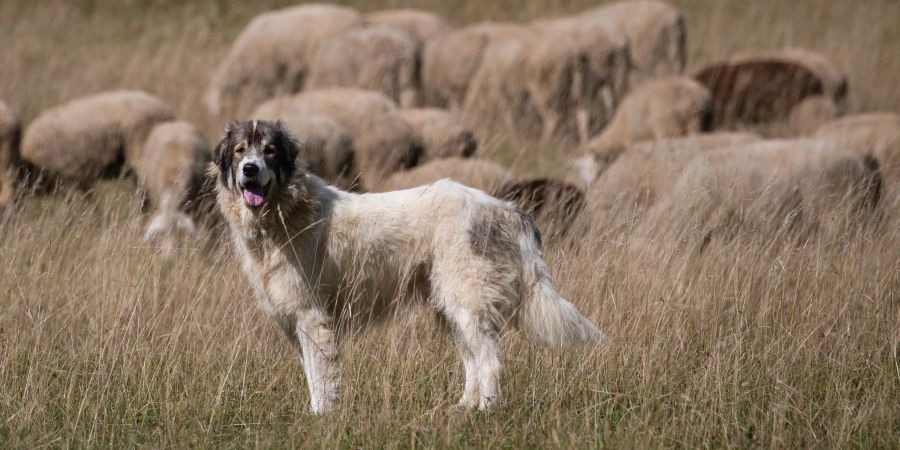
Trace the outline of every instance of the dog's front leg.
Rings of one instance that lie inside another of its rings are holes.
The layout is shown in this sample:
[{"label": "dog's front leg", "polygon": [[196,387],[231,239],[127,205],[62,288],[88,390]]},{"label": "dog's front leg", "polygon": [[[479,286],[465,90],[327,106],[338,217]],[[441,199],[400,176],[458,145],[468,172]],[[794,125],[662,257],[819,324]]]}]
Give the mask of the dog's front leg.
[{"label": "dog's front leg", "polygon": [[334,336],[329,326],[327,316],[321,311],[315,308],[310,308],[299,311],[296,324],[296,334],[301,354],[301,359],[309,388],[311,401],[311,409],[314,414],[321,414],[332,408],[338,401],[338,391],[341,374]]}]

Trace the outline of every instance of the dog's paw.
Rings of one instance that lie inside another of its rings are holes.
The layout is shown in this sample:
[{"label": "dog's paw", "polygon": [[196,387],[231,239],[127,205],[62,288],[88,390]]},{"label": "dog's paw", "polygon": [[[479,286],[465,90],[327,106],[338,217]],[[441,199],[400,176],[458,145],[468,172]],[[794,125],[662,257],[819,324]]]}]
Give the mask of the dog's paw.
[{"label": "dog's paw", "polygon": [[479,401],[478,408],[479,411],[488,411],[497,403],[499,399],[495,396],[482,396]]}]

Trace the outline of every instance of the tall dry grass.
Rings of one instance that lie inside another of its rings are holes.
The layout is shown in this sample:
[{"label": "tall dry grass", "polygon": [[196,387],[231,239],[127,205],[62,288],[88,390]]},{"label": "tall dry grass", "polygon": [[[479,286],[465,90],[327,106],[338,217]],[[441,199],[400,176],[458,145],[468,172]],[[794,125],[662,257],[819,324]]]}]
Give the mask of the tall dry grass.
[{"label": "tall dry grass", "polygon": [[[880,222],[861,226],[840,221],[800,242],[736,230],[734,239],[715,243],[702,253],[676,240],[639,239],[627,206],[587,221],[577,240],[553,243],[545,250],[559,289],[612,336],[612,344],[598,351],[551,352],[533,348],[513,333],[505,341],[504,403],[488,415],[451,409],[462,389],[462,367],[450,343],[425,316],[413,326],[390,326],[372,330],[345,343],[341,360],[345,370],[342,407],[327,417],[310,417],[305,382],[294,351],[262,316],[227,247],[189,240],[169,258],[141,239],[143,221],[131,181],[109,181],[92,191],[27,200],[0,218],[0,447],[208,446],[213,447],[481,446],[512,447],[900,447],[900,220],[896,200],[882,204]],[[199,99],[213,65],[249,16],[282,2],[209,2],[5,2],[0,5],[0,95],[29,120],[46,107],[80,94],[120,87],[143,87],[170,102],[182,117],[200,124],[214,137],[223,119],[204,116]],[[688,15],[692,66],[739,49],[797,44],[825,51],[850,73],[854,110],[900,109],[896,86],[900,49],[900,4],[888,1],[706,2],[676,1]],[[436,10],[461,23],[484,19],[519,19],[580,9],[589,2],[501,1],[491,3],[422,1],[409,3]],[[485,154],[523,173],[553,174],[565,149],[498,136],[485,142]],[[369,0],[357,4],[367,10],[397,5]]]}]

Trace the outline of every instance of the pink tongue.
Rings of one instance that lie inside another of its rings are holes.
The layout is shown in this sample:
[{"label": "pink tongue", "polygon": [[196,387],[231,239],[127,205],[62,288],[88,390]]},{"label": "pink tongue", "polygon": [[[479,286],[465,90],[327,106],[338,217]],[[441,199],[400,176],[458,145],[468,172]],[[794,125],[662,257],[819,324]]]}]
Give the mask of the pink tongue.
[{"label": "pink tongue", "polygon": [[261,192],[261,189],[254,189],[248,188],[243,190],[243,195],[246,203],[254,207],[259,206],[264,203],[264,197]]}]

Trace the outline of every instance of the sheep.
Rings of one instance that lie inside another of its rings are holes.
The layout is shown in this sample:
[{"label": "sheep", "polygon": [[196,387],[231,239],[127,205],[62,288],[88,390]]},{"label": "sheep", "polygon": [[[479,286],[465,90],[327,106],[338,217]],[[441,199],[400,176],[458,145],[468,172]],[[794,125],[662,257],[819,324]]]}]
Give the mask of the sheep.
[{"label": "sheep", "polygon": [[843,148],[863,154],[871,152],[879,162],[886,186],[885,193],[888,202],[900,202],[900,114],[889,112],[882,113],[870,113],[847,116],[822,125],[814,134],[814,138],[830,140]]},{"label": "sheep", "polygon": [[591,22],[577,18],[563,18],[533,23],[530,32],[493,39],[484,51],[481,64],[469,85],[463,108],[465,116],[470,120],[487,126],[504,127],[508,130],[528,134],[538,133],[542,138],[560,137],[565,139],[574,138],[585,141],[588,135],[604,126],[612,115],[619,98],[624,94],[629,64],[627,40],[608,27],[601,27]]},{"label": "sheep", "polygon": [[739,55],[727,61],[710,64],[698,72],[694,77],[711,91],[715,105],[715,127],[733,127],[740,124],[759,124],[782,120],[802,101],[810,96],[823,95],[831,98],[836,105],[838,116],[845,109],[848,86],[847,77],[823,56],[801,49],[787,49],[779,52],[750,53]]},{"label": "sheep", "polygon": [[343,87],[353,87],[380,91],[406,108],[415,105],[417,101],[419,60],[416,43],[406,32],[383,26],[373,26],[360,29],[355,29],[331,38],[321,44],[311,60],[307,87],[312,88]]},{"label": "sheep", "polygon": [[362,189],[380,185],[390,173],[415,166],[422,154],[422,139],[409,124],[398,115],[396,105],[384,95],[377,92],[348,88],[332,88],[329,89],[305,91],[292,96],[276,98],[262,104],[253,112],[252,117],[266,117],[286,119],[311,114],[324,114],[334,119],[350,133],[354,140],[356,151],[356,167],[361,171]]},{"label": "sheep", "polygon": [[586,205],[584,192],[580,189],[573,185],[559,180],[544,178],[531,178],[511,181],[500,186],[493,194],[499,198],[513,202],[522,210],[532,216],[543,232],[548,242],[553,242],[563,237],[569,230]]},{"label": "sheep", "polygon": [[713,114],[712,98],[708,90],[689,77],[669,77],[646,82],[628,94],[603,132],[583,146],[581,153],[592,155],[593,160],[611,162],[621,153],[638,141],[671,138],[710,131]]},{"label": "sheep", "polygon": [[21,125],[19,119],[5,103],[0,100],[0,209],[10,205],[14,200],[19,164],[19,144],[21,132]]},{"label": "sheep", "polygon": [[297,92],[303,87],[310,67],[310,62],[321,43],[333,36],[342,34],[363,24],[363,18],[356,10],[348,7],[326,4],[307,4],[266,12],[255,17],[240,33],[226,56],[215,70],[206,94],[205,102],[210,113],[216,115],[221,114],[225,105],[234,107],[243,100],[250,104],[256,104],[273,96]]},{"label": "sheep", "polygon": [[487,22],[463,28],[435,37],[426,43],[422,53],[422,69],[421,73],[422,93],[422,101],[424,105],[449,109],[454,112],[461,110],[471,80],[481,64],[484,51],[493,40],[518,35],[526,32],[526,28],[517,24]]},{"label": "sheep", "polygon": [[582,12],[580,16],[596,20],[605,20],[617,25],[628,38],[633,67],[630,76],[631,85],[638,85],[644,81],[664,76],[680,75],[686,66],[686,28],[684,15],[669,3],[651,0],[638,1],[624,1],[598,7]]},{"label": "sheep", "polygon": [[451,31],[451,27],[442,17],[430,12],[407,8],[383,10],[368,14],[365,19],[369,25],[383,26],[398,29],[406,33],[413,38],[417,45],[417,54],[421,54],[425,43]]},{"label": "sheep", "polygon": [[484,160],[450,157],[430,161],[422,165],[406,171],[397,172],[390,176],[377,190],[383,192],[410,188],[429,184],[444,178],[449,178],[471,187],[479,189],[493,196],[513,202],[522,210],[532,216],[545,233],[548,242],[554,241],[565,235],[576,218],[585,207],[585,195],[580,189],[567,183],[553,179],[537,178],[520,179],[515,177],[507,170],[498,164]]},{"label": "sheep", "polygon": [[822,95],[813,95],[804,99],[790,110],[784,126],[787,129],[781,132],[788,136],[797,137],[806,136],[815,132],[821,125],[837,118],[839,113],[838,108],[830,96]]},{"label": "sheep", "polygon": [[[300,143],[297,159],[302,162],[309,171],[344,189],[355,189],[358,176],[355,165],[356,149],[352,135],[339,122],[324,114],[311,113],[313,114],[290,115],[280,118],[289,131],[297,138]],[[262,115],[254,115],[252,119],[269,120],[275,120],[280,119],[270,111],[261,111]]]},{"label": "sheep", "polygon": [[734,55],[731,60],[734,64],[746,61],[772,60],[789,62],[801,66],[813,73],[822,84],[822,94],[832,99],[840,115],[846,112],[849,83],[847,74],[839,69],[835,64],[824,55],[806,49],[795,47],[789,47],[774,51],[750,51],[740,52]]},{"label": "sheep", "polygon": [[422,165],[406,171],[397,172],[390,176],[378,189],[383,192],[410,188],[428,184],[443,178],[450,178],[468,186],[473,187],[492,194],[498,192],[501,187],[514,179],[511,173],[498,164],[484,160],[454,157],[439,159],[434,159]]},{"label": "sheep", "polygon": [[603,18],[581,15],[539,20],[532,23],[532,27],[537,31],[529,45],[521,72],[526,83],[526,91],[540,117],[543,138],[575,136],[583,143],[607,124],[629,87],[628,77],[633,67],[627,39],[613,24]]},{"label": "sheep", "polygon": [[648,208],[654,205],[660,195],[670,189],[677,179],[684,166],[695,156],[758,141],[761,137],[748,133],[712,133],[691,136],[638,143],[631,149],[609,165],[604,171],[590,173],[597,180],[590,184],[587,196],[593,215],[616,214],[609,212],[619,208],[627,212],[633,217],[638,217]]},{"label": "sheep", "polygon": [[826,140],[803,139],[799,140],[769,140],[698,155],[686,164],[678,180],[662,199],[652,208],[641,227],[640,235],[672,238],[666,234],[677,233],[679,240],[698,241],[702,250],[712,239],[731,239],[740,235],[757,236],[768,241],[780,236],[805,238],[817,230],[834,222],[861,223],[865,221],[866,212],[874,208],[880,197],[881,177],[877,162],[871,156],[845,151]]},{"label": "sheep", "polygon": [[167,252],[171,250],[175,233],[178,229],[193,235],[196,231],[195,221],[186,213],[198,211],[197,204],[205,177],[205,168],[212,154],[206,137],[196,126],[184,121],[172,121],[158,124],[150,131],[145,143],[138,152],[132,152],[127,162],[138,182],[147,194],[150,203],[155,209],[143,237],[148,240],[159,234],[164,236],[163,248]]},{"label": "sheep", "polygon": [[420,162],[425,162],[432,159],[454,157],[470,157],[474,155],[478,146],[474,133],[459,116],[446,110],[435,108],[398,109],[399,116],[412,126],[422,138],[423,148],[423,156]]},{"label": "sheep", "polygon": [[22,139],[21,156],[23,160],[51,178],[84,186],[101,177],[118,176],[122,173],[123,163],[142,152],[142,145],[153,127],[159,123],[173,120],[175,116],[169,107],[156,97],[141,91],[111,91],[85,97],[81,97],[49,109],[40,114],[27,128]]}]

